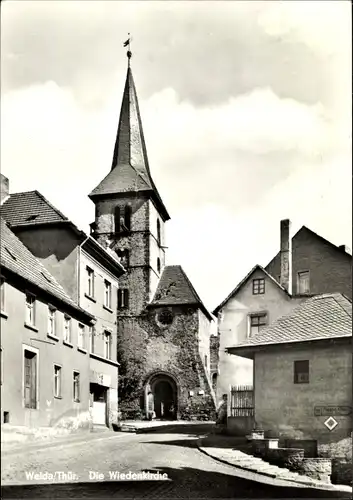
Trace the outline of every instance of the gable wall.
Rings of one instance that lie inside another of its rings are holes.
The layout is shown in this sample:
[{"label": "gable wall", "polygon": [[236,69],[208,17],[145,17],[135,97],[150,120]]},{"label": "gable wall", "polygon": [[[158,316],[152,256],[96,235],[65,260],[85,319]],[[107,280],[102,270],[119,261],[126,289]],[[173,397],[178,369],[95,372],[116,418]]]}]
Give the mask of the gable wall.
[{"label": "gable wall", "polygon": [[42,227],[38,226],[30,229],[21,229],[15,233],[21,241],[44,266],[57,280],[73,300],[78,301],[78,248],[79,242],[78,237],[73,234],[71,230],[65,228],[55,227]]},{"label": "gable wall", "polygon": [[[235,296],[228,301],[220,312],[218,320],[218,328],[220,344],[219,351],[219,374],[217,386],[217,396],[219,400],[224,392],[229,394],[230,386],[235,385],[247,385],[253,383],[253,374],[252,361],[247,359],[225,353],[225,348],[235,345],[245,340],[248,335],[249,314],[259,312],[266,311],[268,316],[268,322],[271,323],[283,315],[291,311],[294,307],[300,303],[303,299],[292,299],[285,293],[270,279],[258,268],[242,287]],[[253,295],[252,290],[252,280],[265,277],[265,293],[261,295]]]},{"label": "gable wall", "polygon": [[[310,232],[304,229],[299,231],[292,240],[292,270],[293,294],[298,294],[297,283],[298,272],[309,270],[310,274],[310,294],[316,294],[340,292],[352,298],[352,258],[348,255],[317,237]],[[280,273],[280,254],[278,254],[265,269],[277,280]]]}]

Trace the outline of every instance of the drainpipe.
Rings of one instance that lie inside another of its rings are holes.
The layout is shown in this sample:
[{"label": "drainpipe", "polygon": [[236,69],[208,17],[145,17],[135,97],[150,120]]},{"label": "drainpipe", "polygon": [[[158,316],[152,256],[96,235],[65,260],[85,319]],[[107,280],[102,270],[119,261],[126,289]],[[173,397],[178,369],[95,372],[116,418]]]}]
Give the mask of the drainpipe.
[{"label": "drainpipe", "polygon": [[81,302],[80,289],[81,289],[80,284],[80,277],[81,261],[82,247],[86,242],[89,238],[90,237],[86,237],[84,241],[79,245],[78,250],[78,259],[77,278],[78,281],[77,286],[78,295],[77,302],[79,306],[81,306]]}]

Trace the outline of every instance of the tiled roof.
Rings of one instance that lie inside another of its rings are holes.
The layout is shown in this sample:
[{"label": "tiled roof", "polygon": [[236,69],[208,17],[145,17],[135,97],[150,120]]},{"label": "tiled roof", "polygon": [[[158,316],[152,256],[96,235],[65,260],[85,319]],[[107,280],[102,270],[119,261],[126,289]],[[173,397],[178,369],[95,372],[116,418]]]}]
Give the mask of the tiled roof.
[{"label": "tiled roof", "polygon": [[181,266],[177,265],[170,266],[166,266],[164,269],[161,277],[154,297],[150,305],[158,306],[159,305],[196,305],[201,308],[208,318],[212,320],[212,317],[195,290]]},{"label": "tiled roof", "polygon": [[55,223],[69,220],[48,201],[48,200],[36,190],[32,191],[11,194],[1,207],[0,212],[1,215],[12,227],[32,224]]},{"label": "tiled roof", "polygon": [[97,196],[102,196],[120,193],[146,191],[151,195],[165,221],[170,218],[151,176],[139,107],[135,85],[130,66],[127,73],[120,114],[118,130],[115,145],[111,170],[107,175],[90,194],[89,197],[93,199]]},{"label": "tiled roof", "polygon": [[299,342],[347,337],[352,337],[352,303],[348,298],[341,294],[337,293],[318,295],[308,299],[289,313],[281,317],[252,337],[234,347],[226,348],[236,352],[236,348],[240,348]]},{"label": "tiled roof", "polygon": [[148,179],[143,175],[138,172],[135,168],[128,164],[124,164],[117,167],[110,171],[107,175],[91,193],[90,196],[112,194],[119,192],[119,193],[151,190],[152,188]]},{"label": "tiled roof", "polygon": [[258,269],[263,272],[265,276],[266,276],[277,286],[285,293],[289,295],[286,289],[272,276],[261,266],[257,263],[250,271],[237,285],[227,297],[217,306],[213,312],[216,316],[219,311],[231,298],[235,296],[242,287],[251,277]]},{"label": "tiled roof", "polygon": [[0,241],[1,247],[0,259],[1,267],[9,270],[57,298],[89,317],[93,317],[79,307],[70,297],[56,280],[47,270],[24,245],[10,229],[4,219],[1,216],[0,221],[1,226]]}]

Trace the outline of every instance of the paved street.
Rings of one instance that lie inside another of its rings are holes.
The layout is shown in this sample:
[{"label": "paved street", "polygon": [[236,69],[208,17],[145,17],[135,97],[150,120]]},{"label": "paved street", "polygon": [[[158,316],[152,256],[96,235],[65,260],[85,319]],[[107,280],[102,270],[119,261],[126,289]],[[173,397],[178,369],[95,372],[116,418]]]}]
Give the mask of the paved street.
[{"label": "paved street", "polygon": [[[261,478],[262,483],[255,481],[260,476],[224,465],[201,453],[196,446],[196,439],[205,432],[205,427],[186,427],[146,434],[115,433],[96,436],[88,442],[64,443],[28,450],[24,453],[12,452],[4,453],[2,457],[2,498],[146,498],[309,498],[351,498],[348,493],[313,490],[309,488],[295,487],[287,483],[269,478]],[[162,480],[118,481],[110,477],[110,471],[122,473],[137,473],[143,471],[166,473],[169,479]],[[56,474],[55,482],[45,479],[45,473]],[[31,479],[25,474],[39,473],[43,476],[38,479]],[[105,475],[98,479],[97,475],[93,478],[93,472]]]}]

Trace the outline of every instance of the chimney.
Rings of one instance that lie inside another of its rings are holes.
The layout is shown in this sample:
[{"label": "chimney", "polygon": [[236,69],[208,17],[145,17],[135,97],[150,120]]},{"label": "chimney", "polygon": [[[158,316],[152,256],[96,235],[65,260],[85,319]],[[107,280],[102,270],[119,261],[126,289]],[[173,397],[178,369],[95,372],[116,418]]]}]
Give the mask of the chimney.
[{"label": "chimney", "polygon": [[292,250],[291,227],[291,223],[289,219],[281,220],[280,227],[280,261],[281,265],[280,278],[280,284],[286,289],[289,294],[292,294]]},{"label": "chimney", "polygon": [[346,245],[341,245],[337,248],[340,248],[338,249],[345,253],[349,253],[349,254],[351,253],[351,249]]},{"label": "chimney", "polygon": [[2,174],[0,174],[1,185],[0,192],[0,206],[8,198],[9,194],[9,179]]}]

